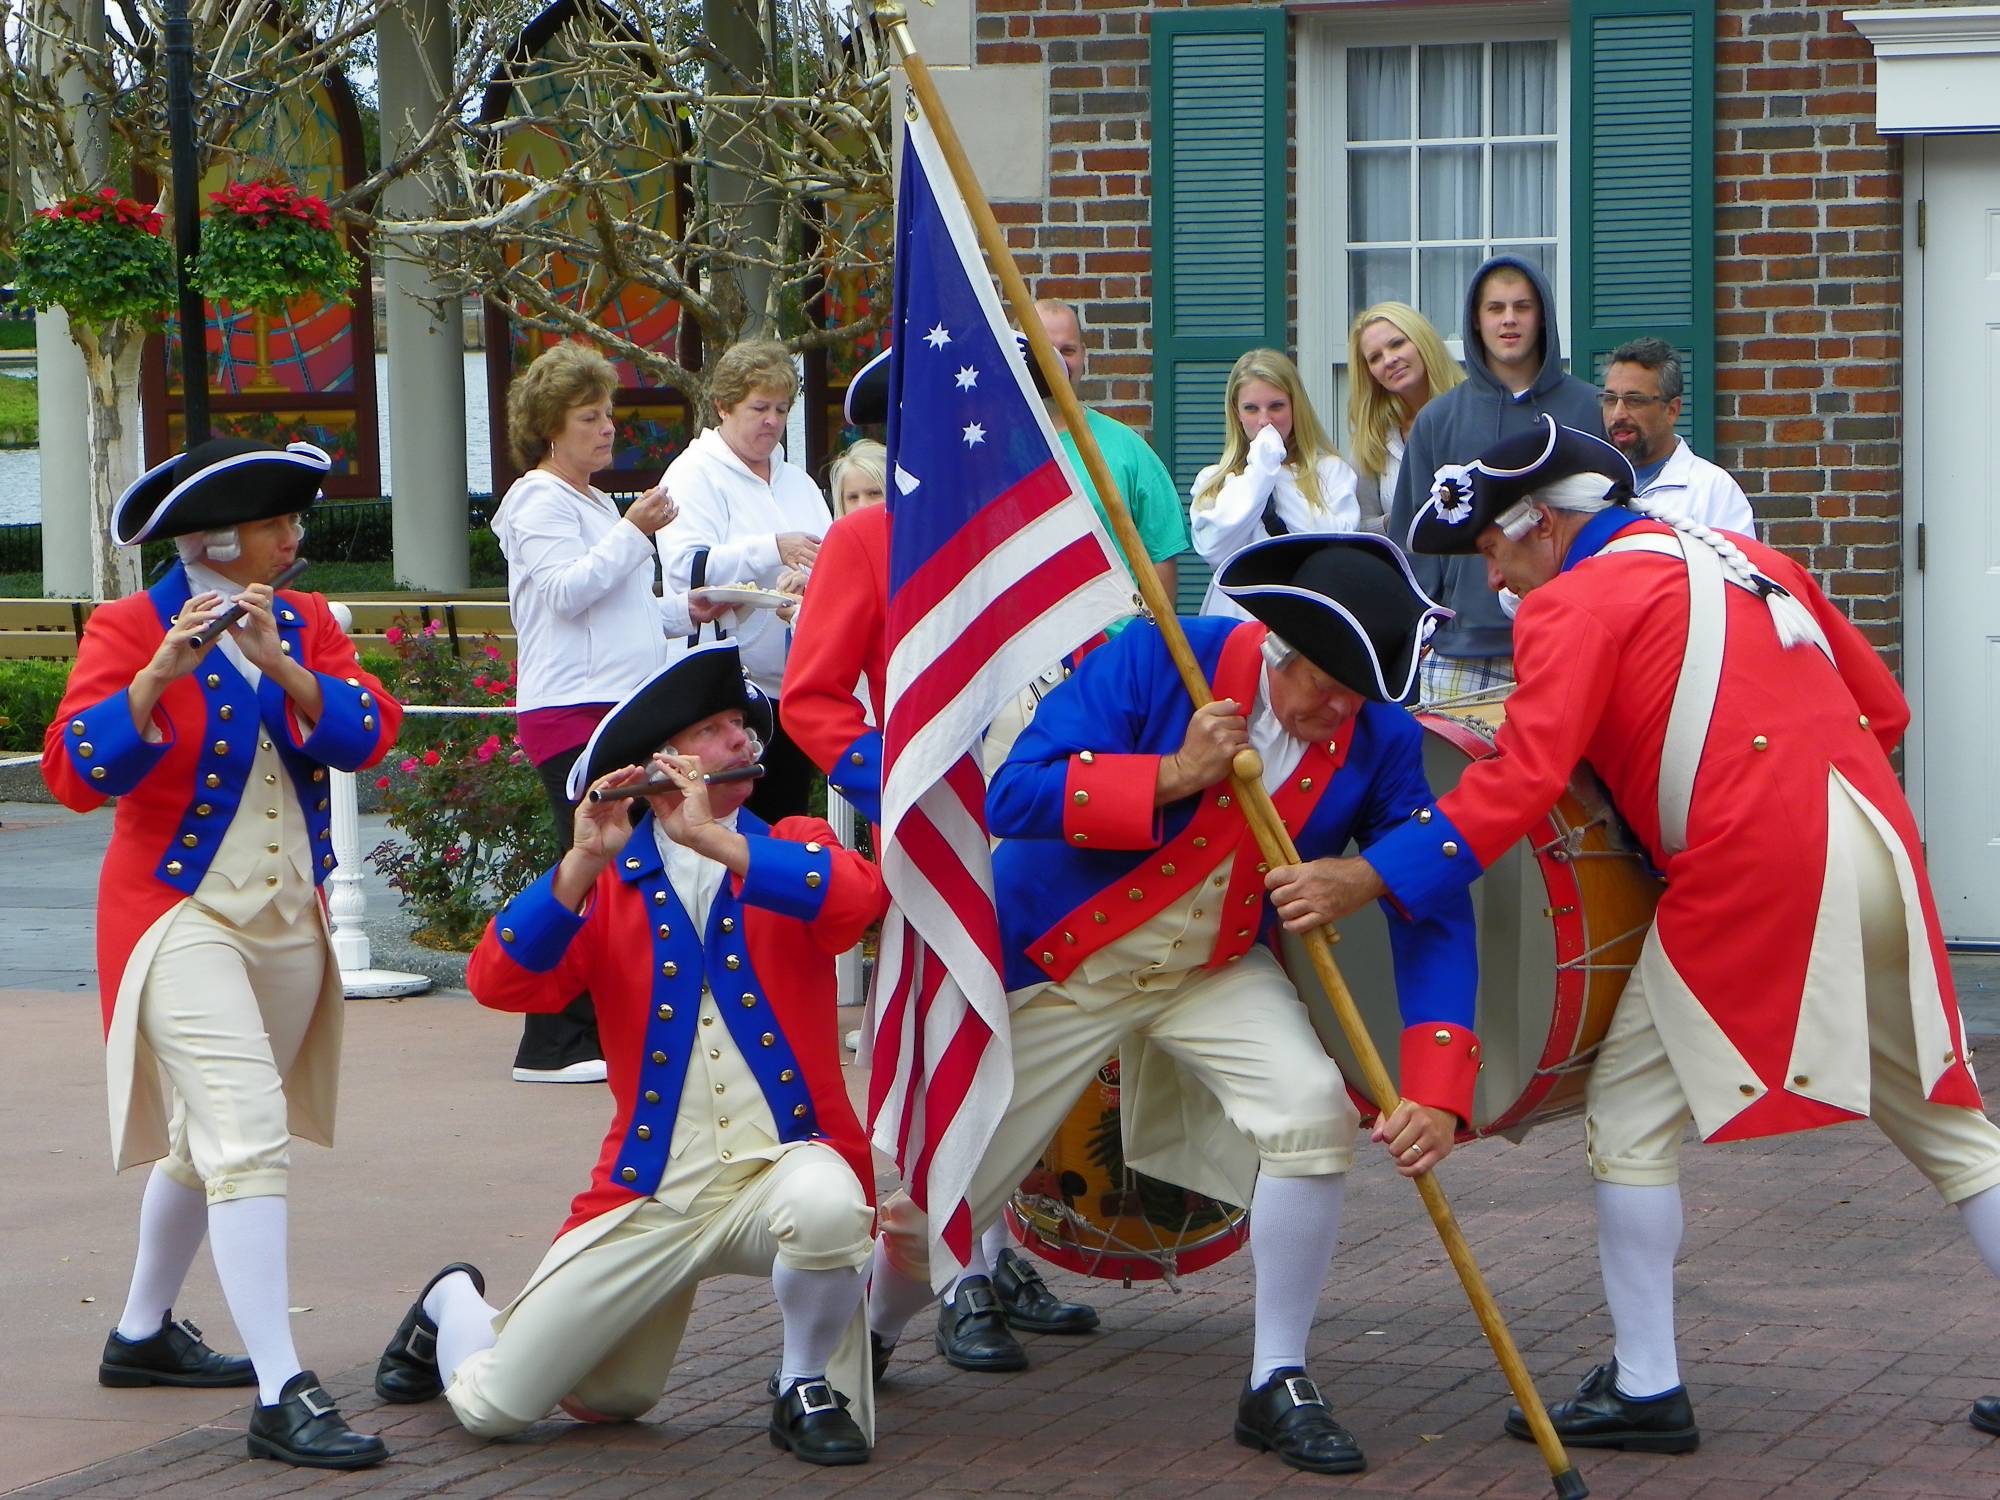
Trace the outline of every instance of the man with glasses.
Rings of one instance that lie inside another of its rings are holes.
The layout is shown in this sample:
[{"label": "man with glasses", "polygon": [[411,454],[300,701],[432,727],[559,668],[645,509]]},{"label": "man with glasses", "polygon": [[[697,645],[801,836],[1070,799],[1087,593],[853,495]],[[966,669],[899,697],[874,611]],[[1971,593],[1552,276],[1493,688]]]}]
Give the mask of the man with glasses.
[{"label": "man with glasses", "polygon": [[1641,337],[1619,346],[1610,357],[1600,397],[1606,436],[1630,460],[1638,479],[1638,497],[1652,508],[1684,517],[1713,529],[1754,536],[1752,510],[1740,486],[1726,471],[1696,455],[1675,431],[1682,410],[1683,368],[1677,352],[1661,338]]}]

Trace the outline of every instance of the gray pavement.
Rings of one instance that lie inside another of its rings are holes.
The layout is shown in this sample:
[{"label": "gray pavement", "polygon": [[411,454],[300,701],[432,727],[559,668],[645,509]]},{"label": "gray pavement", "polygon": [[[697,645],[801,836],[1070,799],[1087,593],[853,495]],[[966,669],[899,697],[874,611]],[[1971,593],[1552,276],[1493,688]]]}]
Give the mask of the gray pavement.
[{"label": "gray pavement", "polygon": [[[417,1287],[441,1263],[471,1258],[504,1298],[533,1267],[586,1177],[610,1109],[601,1088],[526,1088],[506,1081],[517,1024],[454,993],[348,1005],[339,1150],[295,1150],[290,1275],[298,1346],[360,1428],[385,1434],[393,1460],[356,1476],[316,1475],[245,1457],[241,1392],[107,1391],[93,1383],[96,1352],[122,1305],[143,1173],[109,1174],[91,934],[96,868],[109,818],[0,804],[0,1024],[9,1040],[0,1094],[0,1310],[9,1341],[0,1365],[0,1492],[37,1496],[494,1495],[1181,1495],[1226,1500],[1306,1487],[1341,1496],[1547,1496],[1535,1451],[1497,1435],[1508,1396],[1412,1193],[1367,1151],[1350,1180],[1342,1244],[1313,1339],[1315,1370],[1372,1459],[1369,1474],[1339,1481],[1295,1474],[1227,1438],[1253,1320],[1249,1257],[1241,1253],[1169,1290],[1050,1276],[1061,1292],[1099,1303],[1106,1327],[1097,1338],[1031,1340],[1032,1369],[1012,1379],[977,1378],[944,1367],[919,1319],[882,1387],[876,1462],[858,1471],[808,1472],[765,1443],[762,1386],[779,1346],[767,1283],[727,1277],[705,1290],[665,1400],[643,1423],[603,1429],[552,1419],[515,1442],[481,1444],[459,1431],[443,1404],[383,1408],[368,1388],[375,1358]],[[1679,1275],[1683,1352],[1705,1444],[1685,1459],[1579,1452],[1579,1466],[1598,1497],[1982,1497],[2000,1496],[2000,1447],[1963,1420],[1972,1397],[2000,1390],[1996,1290],[1951,1215],[1874,1130],[1855,1126],[1687,1155],[1688,1232]],[[1553,1400],[1609,1350],[1576,1126],[1558,1121],[1517,1144],[1487,1141],[1458,1153],[1442,1173],[1461,1222],[1543,1393]],[[1955,960],[1972,1030],[2000,1043],[2000,958]],[[239,1348],[205,1255],[180,1305],[225,1348]],[[394,927],[394,904],[375,882],[370,922]]]}]

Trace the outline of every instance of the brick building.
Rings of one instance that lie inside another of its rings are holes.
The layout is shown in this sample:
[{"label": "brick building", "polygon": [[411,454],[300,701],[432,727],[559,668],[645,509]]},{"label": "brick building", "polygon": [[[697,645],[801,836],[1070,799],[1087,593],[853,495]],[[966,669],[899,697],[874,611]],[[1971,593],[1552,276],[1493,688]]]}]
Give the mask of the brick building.
[{"label": "brick building", "polygon": [[[1337,427],[1346,396],[1346,322],[1384,294],[1416,302],[1455,342],[1469,269],[1496,247],[1536,255],[1556,288],[1558,325],[1574,371],[1591,377],[1614,345],[1641,332],[1670,338],[1690,366],[1684,428],[1691,444],[1739,476],[1768,539],[1806,562],[1902,673],[1916,713],[1905,764],[1953,937],[2000,940],[2000,805],[1986,771],[2000,721],[2000,679],[1989,659],[2000,616],[1986,579],[2000,552],[1987,524],[2000,451],[2000,304],[2000,6],[1823,4],[1789,0],[1325,0],[1248,5],[1235,0],[943,0],[912,18],[1031,285],[1084,307],[1094,341],[1089,398],[1148,432],[1183,486],[1220,450],[1222,384],[1235,354],[1258,343],[1295,350],[1319,412]],[[1184,602],[1199,600],[1199,568],[1182,567]]]}]

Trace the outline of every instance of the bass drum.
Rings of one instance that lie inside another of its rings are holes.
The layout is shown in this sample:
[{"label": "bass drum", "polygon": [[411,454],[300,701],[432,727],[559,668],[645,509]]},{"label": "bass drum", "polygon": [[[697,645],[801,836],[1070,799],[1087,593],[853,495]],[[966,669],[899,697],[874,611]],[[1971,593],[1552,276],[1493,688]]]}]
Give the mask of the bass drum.
[{"label": "bass drum", "polygon": [[1119,1096],[1119,1062],[1115,1056],[1101,1068],[1056,1133],[1034,1171],[1025,1178],[1006,1208],[1012,1233],[1027,1249],[1056,1265],[1090,1276],[1123,1281],[1164,1280],[1173,1285],[1180,1274],[1200,1270],[1226,1257],[1248,1240],[1246,1211],[1131,1170],[1123,1162]]},{"label": "bass drum", "polygon": [[[1470,887],[1478,933],[1479,981],[1476,1022],[1482,1057],[1470,1130],[1460,1131],[1460,1141],[1496,1134],[1518,1138],[1530,1125],[1581,1109],[1587,1075],[1650,926],[1662,886],[1633,845],[1595,778],[1581,768],[1557,806]],[[1402,1026],[1385,916],[1373,906],[1342,922],[1335,957],[1372,1039],[1398,1088]],[[1424,730],[1425,770],[1435,795],[1451,791],[1469,763],[1493,754],[1494,733],[1504,718],[1504,701],[1416,715]],[[1360,1072],[1313,972],[1302,938],[1286,933],[1282,953],[1327,1051],[1340,1067],[1365,1118],[1378,1112],[1359,1084]]]}]

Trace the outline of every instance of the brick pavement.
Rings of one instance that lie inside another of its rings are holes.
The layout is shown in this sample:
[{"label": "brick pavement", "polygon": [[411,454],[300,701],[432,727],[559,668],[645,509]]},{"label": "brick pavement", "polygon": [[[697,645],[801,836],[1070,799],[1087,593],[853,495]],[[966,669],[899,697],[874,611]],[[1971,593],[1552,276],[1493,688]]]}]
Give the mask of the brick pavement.
[{"label": "brick pavement", "polygon": [[[1497,1435],[1507,1395],[1410,1189],[1371,1158],[1353,1175],[1343,1242],[1313,1343],[1316,1372],[1372,1459],[1368,1474],[1340,1480],[1296,1474],[1229,1441],[1227,1424],[1249,1346],[1252,1296],[1246,1255],[1186,1280],[1183,1291],[1093,1283],[1107,1330],[1095,1338],[1031,1340],[1031,1371],[986,1379],[949,1370],[919,1330],[880,1391],[877,1458],[864,1470],[810,1471],[767,1446],[761,1388],[779,1341],[765,1285],[737,1278],[711,1284],[697,1310],[683,1363],[651,1420],[613,1429],[549,1420],[518,1441],[484,1444],[459,1432],[444,1404],[382,1409],[370,1392],[371,1364],[321,1374],[359,1426],[382,1432],[395,1451],[389,1464],[355,1475],[324,1475],[246,1459],[237,1414],[14,1493],[34,1497],[360,1495],[744,1497],[770,1495],[1185,1495],[1227,1500],[1305,1486],[1350,1496],[1542,1496],[1551,1492],[1535,1450]],[[1686,1158],[1687,1233],[1681,1271],[1682,1346],[1705,1445],[1691,1457],[1577,1454],[1593,1494],[1604,1497],[1977,1497],[2000,1496],[2000,1445],[1964,1422],[1969,1401],[2000,1386],[1991,1334],[2000,1299],[1949,1212],[1871,1128],[1847,1127],[1775,1143],[1694,1150]],[[1574,1126],[1558,1123],[1517,1144],[1489,1142],[1455,1157],[1447,1173],[1456,1208],[1546,1397],[1558,1395],[1609,1348]],[[80,1349],[56,1382],[87,1378],[89,1350]]]}]

